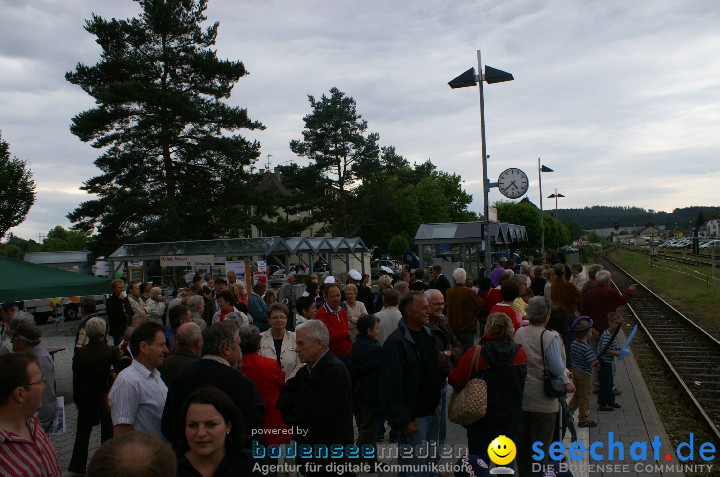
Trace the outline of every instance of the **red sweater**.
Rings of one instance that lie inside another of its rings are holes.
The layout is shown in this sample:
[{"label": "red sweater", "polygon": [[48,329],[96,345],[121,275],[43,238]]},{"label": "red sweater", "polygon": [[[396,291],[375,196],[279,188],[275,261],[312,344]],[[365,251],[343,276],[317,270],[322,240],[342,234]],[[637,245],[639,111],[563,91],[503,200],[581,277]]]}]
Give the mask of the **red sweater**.
[{"label": "red sweater", "polygon": [[344,308],[340,307],[339,312],[335,314],[325,303],[321,308],[317,310],[316,318],[324,323],[328,329],[330,341],[329,350],[336,356],[348,355],[352,347],[352,341],[350,337],[347,313]]},{"label": "red sweater", "polygon": [[289,443],[293,437],[291,431],[283,420],[280,411],[277,407],[277,402],[281,391],[285,384],[285,375],[275,359],[260,356],[257,352],[243,355],[241,370],[256,386],[266,408],[266,414],[262,428],[270,430],[277,429],[277,434],[269,433],[262,436],[262,440],[265,445]]},{"label": "red sweater", "polygon": [[500,302],[493,306],[488,315],[494,313],[503,313],[507,315],[510,319],[516,332],[522,325],[522,316],[513,309],[511,305],[507,305]]}]

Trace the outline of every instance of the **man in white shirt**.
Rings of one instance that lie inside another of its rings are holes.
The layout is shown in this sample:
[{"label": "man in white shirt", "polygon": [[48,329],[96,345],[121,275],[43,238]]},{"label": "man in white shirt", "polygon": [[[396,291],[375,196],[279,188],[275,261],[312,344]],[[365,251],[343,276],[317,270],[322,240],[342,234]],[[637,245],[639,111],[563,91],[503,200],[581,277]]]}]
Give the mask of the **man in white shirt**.
[{"label": "man in white shirt", "polygon": [[168,352],[165,342],[165,334],[161,324],[150,320],[138,325],[131,335],[129,349],[134,359],[131,365],[118,374],[109,395],[114,432],[114,437],[119,437],[133,430],[152,432],[161,435],[161,420],[168,390],[157,369],[164,361],[164,356]]},{"label": "man in white shirt", "polygon": [[399,291],[392,288],[387,288],[382,290],[383,304],[383,309],[374,315],[380,320],[378,325],[379,329],[378,343],[382,346],[389,335],[395,331],[402,316],[398,308],[398,304],[400,299],[400,295]]}]

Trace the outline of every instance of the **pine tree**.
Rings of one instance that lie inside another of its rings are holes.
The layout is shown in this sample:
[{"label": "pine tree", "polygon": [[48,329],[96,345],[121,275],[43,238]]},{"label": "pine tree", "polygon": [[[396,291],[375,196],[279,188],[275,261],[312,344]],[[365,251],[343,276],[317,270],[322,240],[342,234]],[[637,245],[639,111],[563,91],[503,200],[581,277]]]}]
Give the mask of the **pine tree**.
[{"label": "pine tree", "polygon": [[85,30],[96,36],[102,51],[100,62],[93,66],[79,65],[65,76],[68,81],[79,86],[95,99],[96,106],[72,118],[71,132],[103,153],[94,162],[103,173],[86,181],[82,189],[97,196],[83,203],[67,216],[77,227],[87,231],[97,228],[101,245],[106,251],[125,240],[170,240],[207,238],[240,233],[248,227],[248,208],[243,206],[249,198],[251,177],[247,169],[259,157],[259,145],[233,132],[239,129],[264,129],[259,122],[251,121],[245,109],[227,105],[223,100],[229,97],[236,82],[247,73],[242,62],[218,59],[214,46],[218,30],[218,22],[204,29],[200,25],[205,21],[206,0],[138,0],[143,12],[138,17],[124,20],[106,20],[96,15],[86,22]]},{"label": "pine tree", "polygon": [[350,228],[348,219],[353,199],[353,189],[357,186],[358,168],[367,166],[368,162],[377,163],[380,150],[377,144],[379,137],[376,133],[366,134],[367,122],[356,112],[356,102],[336,88],[331,88],[329,97],[324,95],[317,101],[312,95],[308,96],[313,111],[304,118],[305,128],[302,133],[303,141],[293,140],[290,144],[291,150],[299,156],[305,157],[313,161],[304,171],[315,177],[314,181],[306,184],[302,191],[306,199],[314,197],[314,206],[318,210],[314,216],[318,222],[325,222],[335,235],[343,236],[352,235],[354,231]]},{"label": "pine tree", "polygon": [[36,198],[35,187],[31,171],[26,168],[26,163],[20,159],[10,156],[9,144],[0,137],[0,240],[9,229],[22,223],[25,219]]}]

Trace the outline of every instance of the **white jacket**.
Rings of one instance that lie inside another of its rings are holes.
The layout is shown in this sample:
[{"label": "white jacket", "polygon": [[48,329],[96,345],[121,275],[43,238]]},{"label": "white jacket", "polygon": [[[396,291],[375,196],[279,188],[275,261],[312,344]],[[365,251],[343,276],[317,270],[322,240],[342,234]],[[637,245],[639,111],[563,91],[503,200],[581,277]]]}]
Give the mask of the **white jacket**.
[{"label": "white jacket", "polygon": [[[286,381],[295,376],[296,372],[305,364],[301,363],[295,350],[296,346],[296,339],[295,332],[285,330],[281,347],[280,362],[281,367],[286,375]],[[271,328],[261,333],[261,341],[259,355],[276,360],[277,356]]]}]

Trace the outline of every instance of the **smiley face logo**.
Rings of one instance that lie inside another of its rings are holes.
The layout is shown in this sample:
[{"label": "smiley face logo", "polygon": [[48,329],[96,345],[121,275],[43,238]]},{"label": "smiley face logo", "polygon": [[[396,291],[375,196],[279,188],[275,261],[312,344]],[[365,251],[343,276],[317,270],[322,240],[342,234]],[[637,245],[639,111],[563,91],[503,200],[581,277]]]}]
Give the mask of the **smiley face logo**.
[{"label": "smiley face logo", "polygon": [[488,455],[491,461],[497,465],[502,466],[506,465],[513,461],[516,455],[516,447],[513,441],[504,435],[500,435],[492,441],[488,447]]}]

